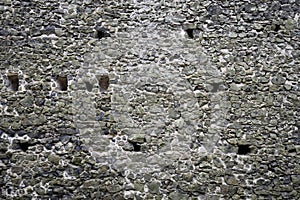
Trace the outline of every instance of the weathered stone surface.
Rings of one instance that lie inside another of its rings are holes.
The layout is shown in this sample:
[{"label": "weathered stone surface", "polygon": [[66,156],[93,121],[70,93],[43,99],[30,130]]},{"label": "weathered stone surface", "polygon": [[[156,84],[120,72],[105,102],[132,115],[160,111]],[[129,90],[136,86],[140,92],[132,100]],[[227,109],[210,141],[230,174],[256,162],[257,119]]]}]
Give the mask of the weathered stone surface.
[{"label": "weathered stone surface", "polygon": [[146,141],[145,134],[134,134],[130,136],[129,135],[128,141],[131,142],[140,143],[144,143]]},{"label": "weathered stone surface", "polygon": [[83,188],[92,189],[95,187],[97,187],[100,181],[99,179],[91,179],[86,181],[85,181],[82,186]]},{"label": "weathered stone surface", "polygon": [[[179,1],[68,1],[15,1],[5,0],[0,2],[0,148],[0,199],[195,199],[300,199],[299,192],[299,106],[299,1],[193,1],[189,0]],[[250,151],[241,149],[249,144]],[[17,79],[12,80],[11,74],[17,75]],[[63,77],[62,82],[57,81],[57,77]]]},{"label": "weathered stone surface", "polygon": [[54,154],[50,154],[48,157],[48,160],[53,163],[53,164],[58,165],[60,160],[60,157]]},{"label": "weathered stone surface", "polygon": [[181,200],[182,199],[183,200],[187,200],[188,199],[188,195],[180,193],[176,191],[172,192],[171,192],[169,196],[172,200]]},{"label": "weathered stone surface", "polygon": [[155,193],[155,194],[159,193],[160,183],[161,182],[155,181],[152,182],[147,185],[150,193]]}]

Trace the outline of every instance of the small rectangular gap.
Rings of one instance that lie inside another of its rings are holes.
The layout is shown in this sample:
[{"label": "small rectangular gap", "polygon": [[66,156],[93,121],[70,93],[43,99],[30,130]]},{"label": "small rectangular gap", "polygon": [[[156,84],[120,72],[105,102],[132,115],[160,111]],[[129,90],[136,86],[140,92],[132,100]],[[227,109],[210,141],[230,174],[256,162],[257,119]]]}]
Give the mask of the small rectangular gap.
[{"label": "small rectangular gap", "polygon": [[194,29],[189,28],[185,30],[187,31],[186,32],[189,38],[193,39],[194,37]]},{"label": "small rectangular gap", "polygon": [[9,84],[8,85],[9,89],[12,91],[18,91],[19,87],[19,78],[17,73],[11,73],[7,74]]},{"label": "small rectangular gap", "polygon": [[242,155],[246,155],[250,153],[251,153],[251,149],[249,144],[239,144],[238,146],[238,150],[237,154]]},{"label": "small rectangular gap", "polygon": [[100,91],[105,91],[107,90],[109,86],[109,80],[110,82],[109,77],[108,75],[98,75],[96,76],[97,78],[100,89]]},{"label": "small rectangular gap", "polygon": [[62,76],[58,75],[56,77],[56,81],[58,85],[58,88],[62,91],[67,91],[68,87],[68,80],[66,76]]}]

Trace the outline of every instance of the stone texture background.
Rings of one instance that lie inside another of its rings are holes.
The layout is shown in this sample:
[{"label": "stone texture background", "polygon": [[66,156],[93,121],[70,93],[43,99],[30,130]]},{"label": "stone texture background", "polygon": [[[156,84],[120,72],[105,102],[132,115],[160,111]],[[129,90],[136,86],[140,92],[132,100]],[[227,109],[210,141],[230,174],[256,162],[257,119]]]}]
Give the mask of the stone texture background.
[{"label": "stone texture background", "polygon": [[[0,91],[0,171],[0,199],[232,199],[300,199],[300,185],[299,82],[299,28],[300,4],[299,0],[257,1],[191,1],[187,0],[117,1],[74,1],[1,0],[0,5]],[[12,91],[9,77],[11,73],[18,74],[19,82],[18,91]],[[57,75],[68,79],[68,90],[61,91],[56,80]],[[109,76],[109,86],[106,91],[99,82],[99,76]]]}]

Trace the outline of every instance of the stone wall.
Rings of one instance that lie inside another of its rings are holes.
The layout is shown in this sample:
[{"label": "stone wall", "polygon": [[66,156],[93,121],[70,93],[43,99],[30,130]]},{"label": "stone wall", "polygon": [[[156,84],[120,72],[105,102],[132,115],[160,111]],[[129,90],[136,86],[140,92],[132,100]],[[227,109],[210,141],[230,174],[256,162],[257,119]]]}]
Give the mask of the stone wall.
[{"label": "stone wall", "polygon": [[77,1],[1,0],[0,5],[0,109],[0,177],[1,199],[168,199],[176,200],[208,199],[300,199],[300,185],[299,82],[299,34],[300,1],[296,0],[252,1],[129,0],[115,1],[91,0]]}]

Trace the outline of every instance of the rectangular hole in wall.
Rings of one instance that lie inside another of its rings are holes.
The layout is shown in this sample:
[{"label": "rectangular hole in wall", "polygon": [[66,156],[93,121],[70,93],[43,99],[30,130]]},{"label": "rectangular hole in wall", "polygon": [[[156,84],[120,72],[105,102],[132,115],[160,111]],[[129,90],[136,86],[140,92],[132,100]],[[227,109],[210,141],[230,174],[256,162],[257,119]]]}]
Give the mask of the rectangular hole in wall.
[{"label": "rectangular hole in wall", "polygon": [[17,73],[9,73],[8,75],[7,73],[8,81],[8,86],[11,91],[18,91],[19,87],[19,78]]},{"label": "rectangular hole in wall", "polygon": [[67,91],[68,87],[68,80],[66,76],[62,76],[58,75],[56,77],[56,81],[59,89],[62,91]]},{"label": "rectangular hole in wall", "polygon": [[99,84],[100,91],[106,91],[108,89],[110,80],[109,81],[109,76],[107,75],[97,75],[98,84]]},{"label": "rectangular hole in wall", "polygon": [[238,146],[238,150],[237,154],[242,155],[246,155],[250,153],[251,153],[250,145],[248,144],[239,144]]}]

